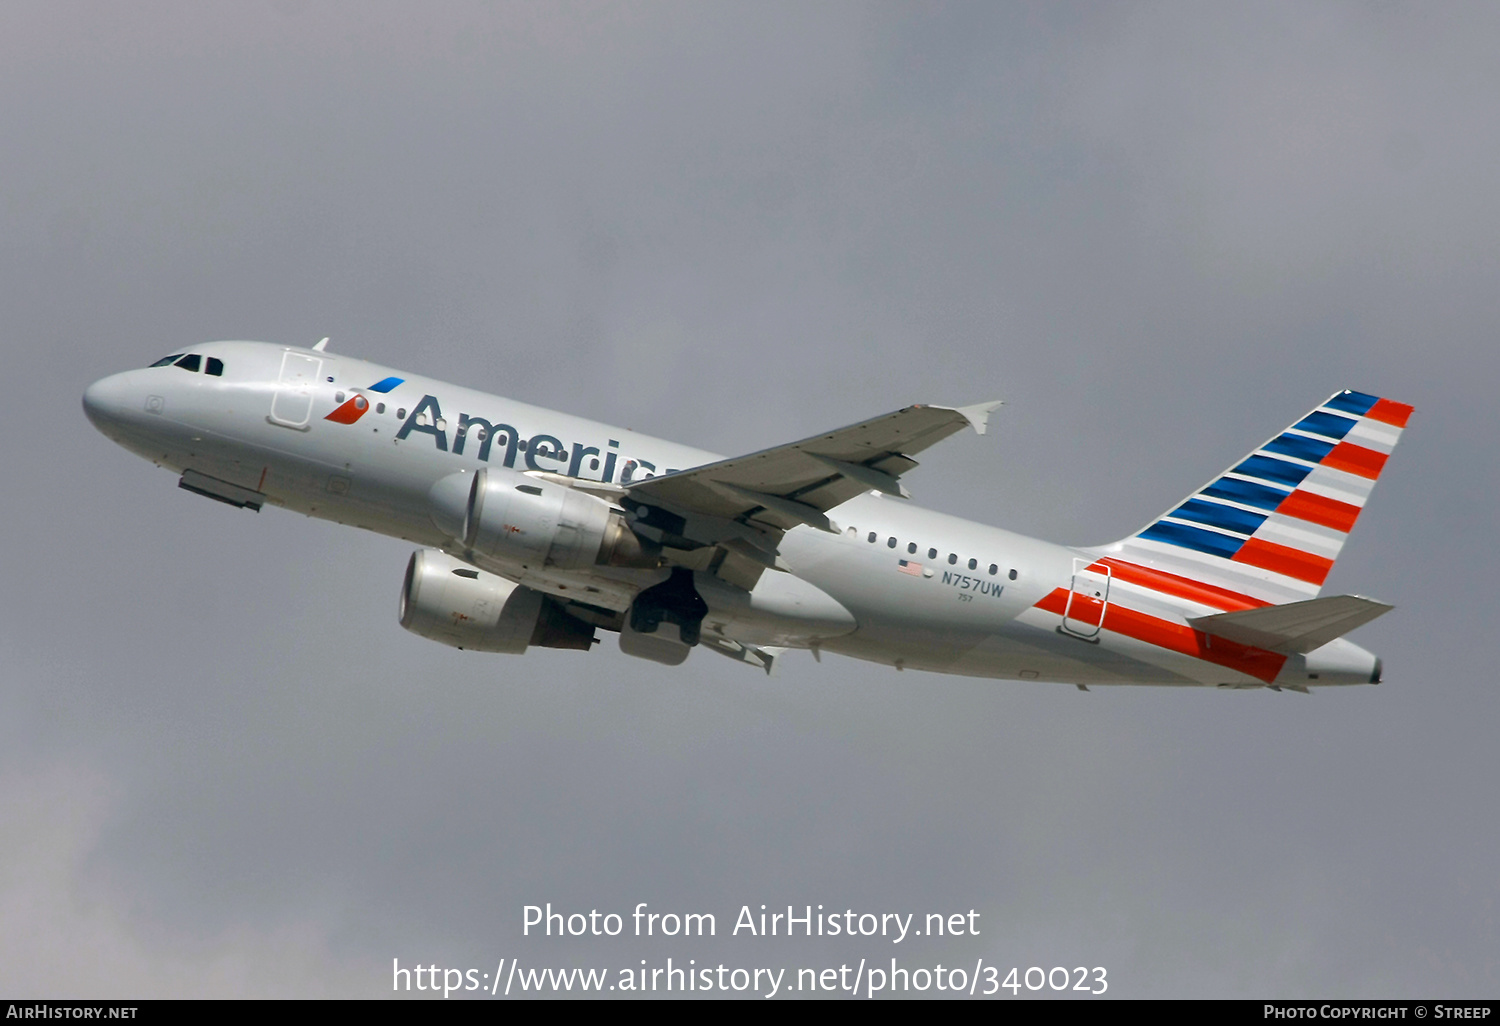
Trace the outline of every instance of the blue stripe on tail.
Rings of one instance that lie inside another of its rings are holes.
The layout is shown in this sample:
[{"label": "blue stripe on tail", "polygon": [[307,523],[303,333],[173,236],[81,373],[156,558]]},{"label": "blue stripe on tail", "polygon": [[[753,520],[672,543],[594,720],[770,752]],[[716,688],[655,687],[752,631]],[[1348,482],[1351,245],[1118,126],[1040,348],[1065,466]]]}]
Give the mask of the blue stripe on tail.
[{"label": "blue stripe on tail", "polygon": [[1263,446],[1264,451],[1288,456],[1318,464],[1334,447],[1334,443],[1288,433],[1285,433]]},{"label": "blue stripe on tail", "polygon": [[1229,531],[1250,535],[1264,522],[1266,516],[1231,506],[1195,498],[1188,501],[1168,515],[1174,518],[1188,520]]},{"label": "blue stripe on tail", "polygon": [[1362,416],[1379,401],[1377,397],[1362,393],[1346,391],[1334,396],[1324,405],[1329,408],[1340,410],[1357,415]]},{"label": "blue stripe on tail", "polygon": [[1289,492],[1266,485],[1225,477],[1203,489],[1203,495],[1227,500],[1272,511],[1276,509]]},{"label": "blue stripe on tail", "polygon": [[1328,438],[1341,439],[1356,425],[1357,421],[1322,411],[1315,411],[1293,426],[1294,429],[1318,434]]},{"label": "blue stripe on tail", "polygon": [[1243,539],[1187,525],[1164,521],[1158,521],[1139,534],[1140,538],[1163,542],[1225,558],[1231,558],[1244,543]]},{"label": "blue stripe on tail", "polygon": [[1252,455],[1234,469],[1235,473],[1292,486],[1296,486],[1310,473],[1312,468],[1267,456],[1259,455]]}]

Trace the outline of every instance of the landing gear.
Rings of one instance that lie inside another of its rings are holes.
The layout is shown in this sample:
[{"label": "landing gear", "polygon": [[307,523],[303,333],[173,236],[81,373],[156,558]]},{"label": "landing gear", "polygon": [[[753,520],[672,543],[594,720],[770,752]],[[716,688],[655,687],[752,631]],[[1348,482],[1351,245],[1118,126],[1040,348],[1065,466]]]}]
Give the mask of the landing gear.
[{"label": "landing gear", "polygon": [[692,572],[685,568],[677,567],[672,570],[669,579],[641,592],[636,598],[630,609],[630,627],[639,634],[654,634],[663,622],[677,624],[682,643],[693,647],[700,642],[702,620],[708,612],[708,607],[694,586]]}]

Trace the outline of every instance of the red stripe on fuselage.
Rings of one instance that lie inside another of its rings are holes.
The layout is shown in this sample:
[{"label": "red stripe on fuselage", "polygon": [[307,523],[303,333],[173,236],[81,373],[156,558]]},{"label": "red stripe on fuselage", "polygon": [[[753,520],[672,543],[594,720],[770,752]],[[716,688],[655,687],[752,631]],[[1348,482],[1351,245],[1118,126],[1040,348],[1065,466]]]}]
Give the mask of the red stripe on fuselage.
[{"label": "red stripe on fuselage", "polygon": [[[1274,682],[1288,656],[1210,636],[1185,624],[1174,623],[1111,603],[1105,611],[1103,629],[1159,647],[1231,669],[1269,683]],[[1062,617],[1067,606],[1069,590],[1057,587],[1034,606]],[[1075,597],[1075,610],[1079,601]]]},{"label": "red stripe on fuselage", "polygon": [[1271,604],[1246,595],[1167,572],[1152,569],[1106,556],[1088,568],[1099,572],[1100,563],[1106,565],[1115,579],[1225,611],[1262,607]]},{"label": "red stripe on fuselage", "polygon": [[1320,586],[1324,581],[1333,565],[1333,561],[1307,552],[1255,538],[1250,538],[1233,557],[1232,561],[1262,568]]},{"label": "red stripe on fuselage", "polygon": [[343,424],[352,424],[362,417],[369,407],[368,401],[361,395],[355,395],[338,407],[323,419]]},{"label": "red stripe on fuselage", "polygon": [[1293,492],[1277,506],[1275,512],[1345,532],[1351,530],[1361,510],[1356,506],[1303,490]]},{"label": "red stripe on fuselage", "polygon": [[1327,467],[1348,472],[1372,480],[1378,477],[1387,459],[1387,455],[1364,447],[1345,442],[1341,442],[1321,460],[1321,465]]},{"label": "red stripe on fuselage", "polygon": [[1378,400],[1372,408],[1366,412],[1365,416],[1381,422],[1404,428],[1411,414],[1414,410],[1413,406],[1396,402],[1383,398]]}]

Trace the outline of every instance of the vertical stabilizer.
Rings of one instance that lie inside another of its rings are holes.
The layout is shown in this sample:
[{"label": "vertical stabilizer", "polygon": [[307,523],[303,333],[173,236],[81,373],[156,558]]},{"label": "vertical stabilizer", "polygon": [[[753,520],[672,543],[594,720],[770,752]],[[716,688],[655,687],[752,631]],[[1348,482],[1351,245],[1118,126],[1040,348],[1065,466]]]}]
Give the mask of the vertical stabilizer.
[{"label": "vertical stabilizer", "polygon": [[1221,608],[1244,608],[1306,600],[1318,594],[1412,413],[1412,406],[1345,389],[1332,397],[1136,534],[1096,551],[1106,559],[1149,568],[1229,594],[1231,601],[1214,603]]}]

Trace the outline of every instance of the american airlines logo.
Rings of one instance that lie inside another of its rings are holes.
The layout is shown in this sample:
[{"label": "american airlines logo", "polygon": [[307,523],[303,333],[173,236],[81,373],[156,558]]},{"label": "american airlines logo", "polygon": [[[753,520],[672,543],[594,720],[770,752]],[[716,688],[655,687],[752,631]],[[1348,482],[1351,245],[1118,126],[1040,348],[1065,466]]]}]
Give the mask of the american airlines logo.
[{"label": "american airlines logo", "polygon": [[[549,434],[538,434],[527,439],[513,426],[461,413],[450,446],[448,428],[437,397],[425,394],[408,415],[403,408],[397,415],[406,415],[395,436],[397,441],[405,440],[414,433],[431,435],[437,450],[463,456],[470,440],[477,445],[477,459],[489,463],[492,446],[501,446],[501,461],[505,467],[515,467],[519,458],[527,469],[557,472],[572,477],[584,477],[598,472],[603,482],[615,482],[618,469],[618,483],[628,483],[638,476],[655,477],[658,467],[649,461],[638,459],[619,461],[619,441],[610,438],[604,450],[581,443],[568,444]],[[370,401],[363,393],[356,393],[325,416],[325,420],[346,425],[355,424],[370,408]],[[371,386],[366,391],[385,394],[405,382],[401,377],[388,377]],[[540,465],[539,460],[554,461],[562,465],[556,467]],[[676,469],[668,468],[664,473],[675,473]]]},{"label": "american airlines logo", "polygon": [[[324,418],[335,423],[352,424],[356,422],[368,411],[370,404],[367,398],[361,393],[357,393]],[[404,382],[402,378],[390,376],[369,387],[368,391],[384,394],[389,392]]]}]

